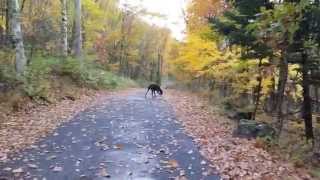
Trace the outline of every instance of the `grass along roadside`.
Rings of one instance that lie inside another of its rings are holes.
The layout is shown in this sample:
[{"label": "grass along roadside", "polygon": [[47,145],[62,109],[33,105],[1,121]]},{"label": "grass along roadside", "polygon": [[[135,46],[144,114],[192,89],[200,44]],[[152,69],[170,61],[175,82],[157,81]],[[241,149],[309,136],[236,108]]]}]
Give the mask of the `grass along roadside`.
[{"label": "grass along roadside", "polygon": [[86,60],[82,62],[71,58],[63,59],[52,57],[37,57],[31,61],[23,76],[17,77],[13,67],[6,65],[0,65],[0,124],[7,114],[8,114],[20,111],[27,111],[31,108],[28,106],[33,106],[54,103],[58,102],[64,99],[75,99],[82,95],[78,89],[92,89],[96,90],[117,89],[136,86],[135,82],[129,79],[118,76],[110,72],[106,71],[93,62]]}]

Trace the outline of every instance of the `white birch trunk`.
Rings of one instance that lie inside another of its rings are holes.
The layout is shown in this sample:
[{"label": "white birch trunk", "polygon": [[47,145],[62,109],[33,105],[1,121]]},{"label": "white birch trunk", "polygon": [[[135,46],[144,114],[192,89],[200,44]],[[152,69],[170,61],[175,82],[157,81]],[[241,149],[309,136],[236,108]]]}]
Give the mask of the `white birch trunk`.
[{"label": "white birch trunk", "polygon": [[61,52],[62,56],[67,57],[68,55],[68,24],[67,7],[67,0],[60,0],[61,2],[61,18],[62,16],[61,23]]},{"label": "white birch trunk", "polygon": [[80,57],[82,56],[82,41],[81,18],[82,14],[81,9],[81,0],[75,0],[75,35],[74,48],[75,56],[81,59]]},{"label": "white birch trunk", "polygon": [[22,74],[24,71],[26,66],[27,60],[25,54],[23,39],[21,27],[20,16],[19,0],[11,0],[9,1],[10,27],[10,31],[12,38],[12,42],[15,48],[15,52],[16,56],[15,59],[15,64],[16,70],[18,74]]}]

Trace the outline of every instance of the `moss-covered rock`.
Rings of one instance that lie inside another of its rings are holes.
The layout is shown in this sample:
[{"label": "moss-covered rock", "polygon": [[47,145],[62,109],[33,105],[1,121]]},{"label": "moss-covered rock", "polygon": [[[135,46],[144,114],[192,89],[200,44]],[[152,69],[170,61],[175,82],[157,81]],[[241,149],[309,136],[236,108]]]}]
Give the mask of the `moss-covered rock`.
[{"label": "moss-covered rock", "polygon": [[235,135],[241,137],[249,138],[264,137],[274,137],[275,135],[275,130],[269,125],[265,123],[261,123],[256,121],[244,119],[240,120],[236,129],[234,132]]}]

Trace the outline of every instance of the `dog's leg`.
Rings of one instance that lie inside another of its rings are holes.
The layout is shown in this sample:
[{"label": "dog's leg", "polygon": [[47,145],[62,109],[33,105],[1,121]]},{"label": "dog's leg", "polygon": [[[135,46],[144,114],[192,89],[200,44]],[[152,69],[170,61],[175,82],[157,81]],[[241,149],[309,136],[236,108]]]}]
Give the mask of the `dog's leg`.
[{"label": "dog's leg", "polygon": [[146,91],[145,97],[147,97],[147,95],[150,89],[148,87],[147,93]]}]

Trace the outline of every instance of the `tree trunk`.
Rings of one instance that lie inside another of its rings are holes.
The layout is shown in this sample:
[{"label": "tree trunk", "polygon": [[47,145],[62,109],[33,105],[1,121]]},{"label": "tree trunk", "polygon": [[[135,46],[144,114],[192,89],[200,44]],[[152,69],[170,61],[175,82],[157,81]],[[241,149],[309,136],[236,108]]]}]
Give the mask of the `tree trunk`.
[{"label": "tree trunk", "polygon": [[9,12],[10,0],[7,0],[6,3],[6,17],[5,21],[6,35],[8,39],[8,35],[10,34],[10,23],[9,16],[10,16]]},{"label": "tree trunk", "polygon": [[8,4],[10,24],[10,32],[12,44],[14,45],[15,49],[15,56],[16,54],[15,60],[15,64],[16,70],[18,74],[22,74],[24,71],[26,66],[27,60],[25,54],[23,39],[21,27],[20,18],[20,14],[19,1],[17,0],[10,0]]},{"label": "tree trunk", "polygon": [[75,34],[74,49],[75,55],[76,57],[82,59],[80,58],[82,55],[82,35],[81,16],[82,16],[81,5],[82,5],[81,0],[75,0]]},{"label": "tree trunk", "polygon": [[265,101],[264,104],[264,112],[268,113],[269,114],[275,112],[275,105],[276,99],[275,101],[276,96],[275,83],[275,79],[273,76],[271,79],[272,84],[271,86],[272,88],[268,94],[268,96]]},{"label": "tree trunk", "polygon": [[127,16],[127,14],[125,13],[121,20],[121,38],[119,44],[120,42],[119,56],[118,54],[119,67],[118,74],[123,76],[124,74],[124,57],[125,49],[126,33],[125,28],[127,27],[125,27]]},{"label": "tree trunk", "polygon": [[302,112],[302,116],[304,120],[305,126],[305,133],[307,141],[311,139],[312,141],[314,138],[312,121],[312,109],[310,93],[310,78],[307,60],[308,57],[306,53],[302,53],[302,81],[303,95]]},{"label": "tree trunk", "polygon": [[161,76],[162,72],[161,74],[162,68],[161,69],[162,65],[162,56],[160,50],[158,52],[158,56],[157,71],[157,84],[160,85],[161,85]]},{"label": "tree trunk", "polygon": [[270,93],[271,102],[270,103],[271,106],[270,111],[271,113],[275,112],[277,93],[276,92],[276,84],[274,75],[271,80],[272,82],[272,89]]},{"label": "tree trunk", "polygon": [[257,111],[260,103],[261,94],[262,86],[262,60],[260,57],[258,67],[259,74],[258,81],[258,86],[257,84],[255,95],[256,93],[255,101],[255,105],[252,117],[253,120],[255,120]]},{"label": "tree trunk", "polygon": [[152,83],[154,79],[154,67],[155,65],[154,60],[152,60],[151,65],[150,78],[149,79]]},{"label": "tree trunk", "polygon": [[67,0],[60,0],[61,2],[61,35],[61,54],[63,57],[67,57],[68,55],[68,24],[67,7]]},{"label": "tree trunk", "polygon": [[280,68],[278,84],[277,93],[276,108],[278,123],[278,136],[280,136],[282,130],[283,124],[283,118],[284,120],[282,108],[284,99],[284,94],[287,81],[288,73],[288,62],[286,53],[282,53],[282,58],[280,62]]},{"label": "tree trunk", "polygon": [[319,91],[317,83],[315,86],[315,102],[316,100],[315,105],[315,112],[319,113],[317,112],[319,112],[319,107],[320,109],[319,104],[319,92],[318,94]]},{"label": "tree trunk", "polygon": [[124,76],[124,52],[125,54],[124,45],[124,41],[125,41],[123,37],[120,43],[120,48],[118,56],[119,65],[118,74]]}]

